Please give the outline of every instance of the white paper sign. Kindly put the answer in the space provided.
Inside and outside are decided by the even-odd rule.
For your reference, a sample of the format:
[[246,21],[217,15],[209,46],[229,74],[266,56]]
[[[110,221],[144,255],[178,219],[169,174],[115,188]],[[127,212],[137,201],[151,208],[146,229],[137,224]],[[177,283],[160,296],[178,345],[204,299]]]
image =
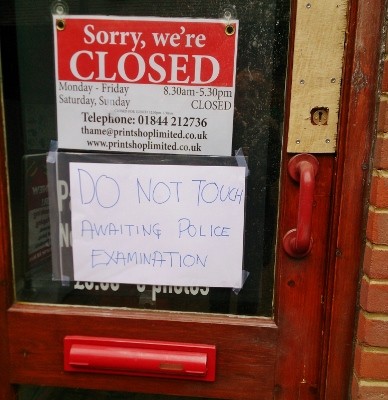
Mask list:
[[[89,16],[67,16],[63,19],[54,16],[54,34],[56,73],[56,92],[59,147],[64,149],[205,155],[230,155],[232,142],[237,45],[238,21],[202,19]],[[227,26],[231,33],[226,33]]]
[[188,286],[199,286],[240,288],[242,284],[242,270],[245,186],[245,168],[226,166],[196,166],[82,163],[70,163],[70,172],[74,274],[74,279],[81,281]]

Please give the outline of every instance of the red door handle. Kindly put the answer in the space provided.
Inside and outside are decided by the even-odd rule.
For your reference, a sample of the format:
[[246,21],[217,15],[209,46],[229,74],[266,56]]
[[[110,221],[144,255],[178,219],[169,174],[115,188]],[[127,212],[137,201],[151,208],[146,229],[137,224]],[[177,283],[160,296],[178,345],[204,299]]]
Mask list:
[[289,256],[296,258],[302,258],[309,254],[313,244],[312,233],[312,218],[313,200],[315,185],[315,177],[318,171],[319,163],[315,157],[309,154],[298,154],[290,159],[288,166],[289,175],[296,181],[300,183],[298,211],[297,225],[296,229],[292,229],[286,233],[283,239],[283,245],[284,249]]

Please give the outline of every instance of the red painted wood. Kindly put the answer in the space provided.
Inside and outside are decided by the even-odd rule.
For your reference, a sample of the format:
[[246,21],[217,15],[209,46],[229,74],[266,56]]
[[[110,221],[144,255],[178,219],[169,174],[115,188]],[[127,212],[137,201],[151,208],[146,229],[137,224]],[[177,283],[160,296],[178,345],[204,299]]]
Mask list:
[[16,398],[15,393],[10,384],[9,375],[8,336],[4,333],[7,332],[7,321],[6,310],[12,303],[12,282],[11,259],[11,249],[9,225],[8,210],[7,185],[7,181],[5,173],[6,169],[6,164],[4,143],[3,118],[2,112],[3,112],[2,104],[0,99],[0,191],[0,282],[0,400],[11,400]]
[[[345,70],[341,108],[341,124],[337,156],[319,156],[320,168],[317,178],[313,224],[314,247],[307,259],[295,260],[287,256],[279,245],[276,275],[275,321],[279,328],[270,320],[221,316],[97,309],[81,307],[14,305],[6,312],[12,303],[12,281],[4,150],[0,140],[0,221],[1,225],[0,282],[0,400],[9,400],[15,397],[9,382],[45,385],[56,385],[150,392],[243,399],[270,399],[275,384],[275,398],[280,399],[341,399],[347,397],[348,385],[352,364],[352,346],[358,273],[362,247],[361,224],[363,213],[363,197],[368,171],[362,168],[369,163],[371,136],[374,125],[374,109],[377,80],[376,70],[380,44],[381,23],[384,16],[384,0],[351,0]],[[151,381],[146,378],[91,376],[87,374],[71,377],[62,371],[62,339],[65,334],[115,336],[154,340],[175,340],[182,338],[186,341],[201,343],[216,343],[218,351],[216,384],[201,382],[197,384],[160,380]],[[279,238],[295,226],[298,194],[298,186],[288,178],[284,166],[282,174],[282,185],[279,227]],[[4,332],[9,332],[10,363],[8,357],[8,339]],[[284,165],[291,157],[284,153]],[[328,223],[332,212],[332,229]]]
[[335,198],[330,251],[331,256],[327,283],[326,304],[325,343],[323,357],[324,362],[322,372],[322,399],[347,399],[352,371],[353,341],[359,272],[362,262],[365,197],[367,190],[372,139],[375,129],[375,114],[378,79],[378,66],[382,36],[382,26],[385,14],[385,0],[366,0],[364,1],[351,1],[349,18],[347,48],[345,62],[346,67],[343,80],[344,86],[341,103],[340,126],[336,172]]
[[[322,301],[324,294],[327,259],[327,248],[329,229],[329,219],[331,204],[332,187],[331,183],[333,159],[329,156],[317,156],[320,165],[316,180],[312,221],[312,235],[314,243],[310,254],[304,258],[296,259],[288,256],[283,250],[279,248],[276,279],[276,318],[279,328],[279,338],[276,373],[276,399],[312,399],[317,398],[319,392],[323,318],[324,311]],[[279,235],[280,239],[294,224],[297,219],[298,199],[299,186],[288,177],[284,167],[283,178],[282,198],[288,200],[281,203]]]
[[[279,339],[275,381],[275,399],[317,399],[320,393],[321,355],[323,341],[322,332],[324,325],[324,306],[322,302],[324,297],[326,272],[329,255],[327,250],[330,225],[330,216],[332,204],[332,186],[334,159],[334,155],[321,155],[317,157],[319,164],[319,170],[316,177],[315,204],[313,211],[312,232],[314,243],[311,253],[304,259],[296,260],[286,255],[282,248],[278,246],[275,286],[275,307],[276,321],[279,327]],[[298,186],[289,178],[286,168],[287,163],[292,156],[284,151],[283,156],[281,198],[279,217],[278,244],[282,239],[283,235],[290,229],[294,227],[297,217]],[[290,32],[290,60],[292,60],[294,31]],[[291,92],[288,86],[286,104],[289,105]],[[292,15],[292,28],[295,20],[295,6]],[[289,63],[289,77],[292,72],[292,64]],[[288,121],[289,110],[287,108],[285,121]],[[285,129],[287,134],[288,125]]]
[[[10,337],[11,379],[13,383],[33,384],[153,393],[160,393],[247,400],[252,399],[272,399],[275,354],[276,350],[277,328],[271,320],[259,318],[232,318],[227,316],[195,315],[161,312],[151,313],[135,311],[97,309],[81,307],[22,305],[14,305],[8,312]],[[81,373],[77,374],[63,372],[63,338],[68,335],[112,337],[147,340],[173,341],[215,345],[217,353],[216,360],[216,382],[196,382],[181,380]]]

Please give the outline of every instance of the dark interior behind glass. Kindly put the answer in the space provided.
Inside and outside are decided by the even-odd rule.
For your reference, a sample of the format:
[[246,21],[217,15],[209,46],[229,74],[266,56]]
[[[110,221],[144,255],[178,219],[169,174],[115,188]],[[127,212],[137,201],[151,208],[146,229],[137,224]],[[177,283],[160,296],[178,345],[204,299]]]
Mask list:
[[[215,288],[202,292],[197,288],[187,288],[178,295],[166,287],[153,299],[151,287],[140,293],[135,285],[108,285],[98,291],[92,283],[71,282],[66,285],[51,280],[51,261],[46,228],[35,233],[28,222],[37,199],[46,207],[45,172],[46,155],[51,141],[56,139],[56,110],[52,16],[52,10],[61,1],[27,0],[0,0],[0,30],[3,84],[12,222],[14,264],[17,299],[22,301],[85,305],[126,307],[271,316],[272,308],[279,173],[284,115],[284,102],[290,3],[285,0],[238,0],[233,3],[215,0],[167,0],[162,2],[145,0],[70,0],[64,3],[70,15],[102,15],[223,18],[225,10],[231,10],[234,17],[240,21],[236,78],[236,90],[233,135],[233,152],[241,147],[247,159],[249,169],[245,231],[244,268],[250,273],[243,289],[237,293],[230,289]],[[31,241],[39,247],[39,239],[44,244],[38,255],[31,256]],[[41,187],[40,192],[32,191],[37,186]]]

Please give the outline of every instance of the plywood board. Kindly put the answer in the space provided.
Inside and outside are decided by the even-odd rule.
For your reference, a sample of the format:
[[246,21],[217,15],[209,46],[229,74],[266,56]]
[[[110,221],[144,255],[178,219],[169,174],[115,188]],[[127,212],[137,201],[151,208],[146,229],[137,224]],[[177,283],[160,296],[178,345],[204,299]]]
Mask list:
[[[298,0],[297,7],[295,39],[293,60],[289,131],[287,151],[291,153],[307,152],[312,153],[334,153],[336,149],[336,141],[343,60],[348,0],[304,1]],[[312,120],[312,111],[317,108],[328,109],[328,117],[319,124],[314,124]]]

